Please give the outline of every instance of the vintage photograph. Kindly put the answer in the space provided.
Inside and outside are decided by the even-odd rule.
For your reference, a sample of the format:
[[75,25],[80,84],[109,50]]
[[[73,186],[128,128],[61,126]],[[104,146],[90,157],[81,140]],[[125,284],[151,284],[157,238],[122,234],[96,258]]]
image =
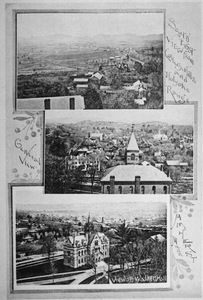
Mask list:
[[169,196],[156,196],[153,200],[149,195],[142,199],[123,199],[118,195],[117,200],[109,196],[95,200],[95,196],[78,199],[78,197],[68,198],[64,195],[43,195],[43,188],[38,186],[32,187],[15,186],[12,193],[13,209],[14,277],[15,289],[31,288],[53,288],[59,286],[63,288],[82,288],[86,286],[95,289],[97,284],[109,288],[123,287],[125,284],[134,286],[149,287],[164,287],[169,286],[170,268],[168,264],[169,252]]
[[118,111],[94,111],[94,114],[86,111],[80,113],[67,111],[57,111],[57,114],[51,111],[45,111],[45,193],[56,193],[61,194],[65,193],[118,194],[193,194],[193,172],[194,106],[190,105],[179,106],[166,104],[164,110],[147,110],[129,111],[125,113]]
[[164,104],[163,89],[163,65],[164,29],[164,11],[146,11],[111,12],[91,11],[87,13],[83,11],[79,12],[51,13],[47,12],[41,13],[16,13],[17,70],[16,105],[17,110],[81,109],[162,109]]

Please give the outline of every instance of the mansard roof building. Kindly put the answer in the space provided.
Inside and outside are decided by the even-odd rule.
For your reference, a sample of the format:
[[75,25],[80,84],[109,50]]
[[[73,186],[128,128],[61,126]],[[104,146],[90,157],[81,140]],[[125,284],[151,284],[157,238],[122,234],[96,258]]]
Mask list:
[[85,235],[71,236],[68,237],[66,242],[64,246],[64,265],[69,266],[73,268],[77,268],[90,263],[90,265],[93,259],[95,264],[96,263],[104,260],[104,258],[109,257],[109,240],[105,234],[100,232],[95,232],[97,233],[89,233]]

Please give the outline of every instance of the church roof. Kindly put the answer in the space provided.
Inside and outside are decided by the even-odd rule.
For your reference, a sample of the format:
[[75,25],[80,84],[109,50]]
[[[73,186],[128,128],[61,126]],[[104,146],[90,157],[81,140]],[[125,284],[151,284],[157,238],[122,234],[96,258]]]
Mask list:
[[172,179],[165,174],[164,172],[153,166],[149,165],[150,166],[136,165],[119,165],[114,168],[114,169],[101,179],[101,182],[110,182],[110,176],[115,176],[115,181],[125,182],[130,181],[135,181],[135,176],[140,176],[141,178],[141,182],[144,181],[153,182],[157,181],[157,182],[161,181],[165,181],[172,182]]
[[127,149],[127,151],[139,151],[139,149],[135,136],[133,132],[132,132],[131,136]]

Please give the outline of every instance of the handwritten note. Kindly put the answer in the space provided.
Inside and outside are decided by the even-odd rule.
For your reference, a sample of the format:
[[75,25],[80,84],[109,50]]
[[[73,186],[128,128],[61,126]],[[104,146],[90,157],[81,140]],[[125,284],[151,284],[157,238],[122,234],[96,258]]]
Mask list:
[[188,104],[192,100],[190,90],[191,85],[196,85],[197,80],[194,74],[194,71],[196,63],[195,58],[195,54],[196,50],[191,43],[191,37],[190,33],[185,32],[176,22],[172,17],[167,21],[166,42],[165,54],[166,60],[166,93],[167,101],[171,100],[178,104]]
[[193,280],[194,276],[193,272],[194,266],[197,263],[198,255],[193,238],[189,233],[189,228],[190,224],[189,220],[192,220],[194,212],[194,207],[193,209],[194,204],[190,201],[182,199],[176,199],[172,198],[171,204],[172,212],[171,238],[172,260],[172,270],[173,280],[177,288],[181,288],[181,280],[188,277],[188,280]]
[[175,217],[175,223],[173,229],[173,234],[174,232],[177,234],[173,235],[172,245],[175,249],[176,257],[189,257],[194,264],[195,259],[197,259],[197,254],[194,248],[193,242],[191,238],[190,239],[185,236],[187,236],[187,232],[186,230],[187,228],[182,219],[181,214],[176,214]]
[[12,127],[10,127],[12,139],[9,144],[8,150],[10,159],[9,160],[10,167],[8,169],[8,181],[16,183],[42,183],[42,167],[43,169],[42,160],[43,135],[42,120],[42,115],[39,113],[28,112],[24,115],[18,115],[13,117],[10,123]]

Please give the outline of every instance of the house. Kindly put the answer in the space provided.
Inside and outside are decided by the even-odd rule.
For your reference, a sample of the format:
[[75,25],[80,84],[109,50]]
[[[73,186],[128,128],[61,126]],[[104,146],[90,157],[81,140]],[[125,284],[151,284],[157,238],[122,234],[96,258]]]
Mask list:
[[134,133],[132,128],[130,140],[127,149],[127,156],[126,165],[119,165],[106,170],[106,172],[101,180],[101,186],[102,184],[101,192],[105,194],[165,194],[169,194],[171,190],[172,179],[168,176],[162,171],[155,167],[151,165],[144,165],[140,164],[140,156],[141,152],[139,149]]
[[143,166],[147,166],[151,165],[149,162],[145,161],[143,161],[142,164]]
[[160,242],[164,242],[165,240],[165,238],[160,234],[155,235],[152,236],[147,240],[155,242],[157,241]]
[[104,91],[112,89],[111,88],[111,86],[105,85],[101,85],[100,88],[100,90]]
[[93,259],[95,263],[102,261],[106,258],[109,257],[109,240],[105,234],[100,232],[96,232],[98,233],[92,233],[94,234],[89,233],[85,235],[71,236],[68,237],[66,242],[64,246],[64,265],[69,266],[73,268],[77,268],[87,264],[89,263],[91,264],[92,259]]
[[64,246],[64,265],[69,266],[73,268],[77,268],[87,264],[87,240],[85,236],[79,236],[81,235],[77,236],[69,236]]
[[76,87],[76,89],[81,91],[82,90],[86,90],[88,88],[88,84],[77,84]]
[[87,84],[89,80],[88,78],[74,78],[73,83],[76,84]]
[[166,166],[188,166],[188,163],[186,162],[181,162],[178,160],[166,160],[165,163]]
[[133,90],[139,92],[140,89],[142,89],[146,90],[147,88],[147,84],[139,80],[138,80],[135,82],[130,86],[124,87],[124,89],[129,90]]
[[77,155],[70,155],[69,159],[67,160],[68,168],[71,170],[73,170],[79,167],[81,167],[83,171],[89,171],[87,170],[93,166],[95,167],[97,171],[100,171],[100,160],[96,158],[91,160],[88,156],[88,152],[84,152],[83,154],[82,152]]
[[103,75],[104,74],[100,74],[99,72],[97,72],[91,76],[91,78],[96,79],[100,81],[102,79]]
[[154,135],[154,140],[159,141],[164,141],[164,142],[168,141],[168,139],[167,135],[160,132],[160,128],[159,127],[158,133]]
[[103,133],[99,133],[95,132],[97,133],[90,133],[90,138],[93,139],[97,139],[101,141],[103,140]]

